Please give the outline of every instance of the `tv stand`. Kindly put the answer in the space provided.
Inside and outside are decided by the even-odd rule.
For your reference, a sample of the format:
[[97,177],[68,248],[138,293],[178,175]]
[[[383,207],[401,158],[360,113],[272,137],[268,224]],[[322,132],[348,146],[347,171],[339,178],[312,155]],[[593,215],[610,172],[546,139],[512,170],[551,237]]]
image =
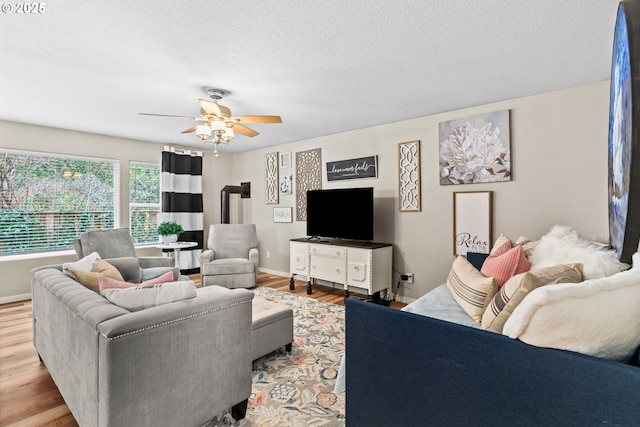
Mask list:
[[350,289],[357,290],[371,298],[379,297],[379,292],[388,288],[392,283],[392,245],[386,243],[351,241],[337,239],[327,240],[311,240],[307,238],[290,239],[290,289],[295,290],[295,275],[301,275],[307,277],[307,294],[312,294],[314,285],[317,279],[323,280],[344,285],[345,298],[348,298]]

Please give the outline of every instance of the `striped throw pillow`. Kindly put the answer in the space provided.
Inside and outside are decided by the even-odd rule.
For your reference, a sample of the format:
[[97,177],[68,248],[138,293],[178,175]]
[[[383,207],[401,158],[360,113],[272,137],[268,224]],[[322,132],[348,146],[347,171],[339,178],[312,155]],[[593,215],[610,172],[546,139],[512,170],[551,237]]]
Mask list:
[[476,321],[480,322],[485,309],[497,291],[497,287],[495,281],[492,277],[485,277],[463,256],[458,256],[454,262],[450,271],[447,281],[447,286],[454,299],[467,314]]
[[502,333],[504,325],[513,312],[513,311],[532,290],[544,285],[559,283],[578,283],[582,281],[582,264],[567,264],[549,267],[538,270],[534,272],[527,272],[516,275],[509,279],[495,295],[486,309],[482,317],[482,328],[497,333]]

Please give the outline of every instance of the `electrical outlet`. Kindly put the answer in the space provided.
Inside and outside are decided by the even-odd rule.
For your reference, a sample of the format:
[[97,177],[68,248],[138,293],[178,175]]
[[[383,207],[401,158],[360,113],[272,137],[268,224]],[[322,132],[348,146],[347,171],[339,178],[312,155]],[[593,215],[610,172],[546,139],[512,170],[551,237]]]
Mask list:
[[403,273],[405,274],[401,274],[400,278],[402,282],[403,281],[409,283],[413,283],[414,281],[414,277],[413,273]]
[[267,258],[270,258],[270,251],[267,251],[266,254]]

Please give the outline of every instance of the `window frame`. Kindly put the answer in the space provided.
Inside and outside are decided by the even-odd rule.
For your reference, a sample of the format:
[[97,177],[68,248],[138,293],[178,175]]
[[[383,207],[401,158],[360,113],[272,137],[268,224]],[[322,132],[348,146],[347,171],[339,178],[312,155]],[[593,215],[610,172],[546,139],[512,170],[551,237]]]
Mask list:
[[[136,237],[134,233],[132,217],[133,207],[156,207],[157,205],[158,210],[157,223],[159,224],[160,220],[161,206],[161,191],[160,184],[162,169],[160,163],[137,161],[129,160],[128,175],[129,186],[128,209],[129,226],[134,246],[147,246],[158,242],[158,236],[153,240],[142,242],[136,242]],[[131,167],[133,166],[144,166],[157,168],[158,172],[158,186],[157,203],[142,203],[132,202],[132,195],[131,188],[132,182]]]
[[[62,153],[56,153],[0,147],[0,154],[6,154],[20,156],[70,160],[92,162],[100,162],[111,163],[113,170],[113,198],[112,202],[113,228],[117,228],[121,227],[120,218],[120,159],[78,155]],[[37,257],[56,255],[74,251],[73,243],[71,245],[57,249],[52,249],[38,250],[23,252],[4,252],[0,251],[0,260]],[[84,231],[81,231],[77,237]]]

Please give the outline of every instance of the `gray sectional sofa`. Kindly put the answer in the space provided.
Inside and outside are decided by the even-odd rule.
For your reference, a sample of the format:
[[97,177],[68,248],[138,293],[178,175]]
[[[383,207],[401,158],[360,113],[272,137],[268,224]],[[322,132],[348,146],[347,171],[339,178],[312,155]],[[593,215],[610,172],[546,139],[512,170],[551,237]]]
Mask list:
[[48,266],[32,270],[33,320],[33,342],[42,361],[46,366],[75,418],[81,426],[200,426],[230,407],[235,418],[243,418],[252,384],[251,374],[252,292],[242,289],[229,289],[213,286],[197,290],[197,297],[131,312],[113,304],[99,294],[88,289],[64,274],[59,266]]

